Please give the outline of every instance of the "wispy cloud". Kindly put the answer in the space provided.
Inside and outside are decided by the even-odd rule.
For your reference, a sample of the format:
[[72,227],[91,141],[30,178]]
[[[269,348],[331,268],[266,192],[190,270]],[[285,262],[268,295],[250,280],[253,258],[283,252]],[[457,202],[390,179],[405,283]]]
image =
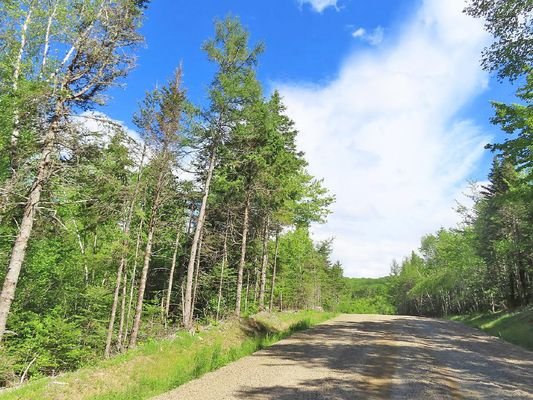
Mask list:
[[357,38],[361,38],[365,36],[366,34],[366,30],[364,28],[360,27],[361,28],[358,28],[354,31],[352,33],[352,37]]
[[332,7],[338,10],[337,5],[338,0],[298,0],[301,7],[305,4],[309,4],[313,10],[319,13],[322,13],[326,8],[331,7]]
[[375,27],[369,34],[363,27],[358,28],[352,32],[352,37],[354,38],[363,40],[368,43],[375,46],[381,44],[384,38],[384,28],[380,26]]
[[[479,53],[488,40],[481,23],[466,16],[461,12],[463,0],[426,0],[395,37],[394,46],[382,46],[349,56],[342,65],[336,79],[321,87],[313,84],[279,84],[290,114],[300,131],[299,146],[306,152],[311,172],[325,179],[326,184],[337,196],[334,213],[326,225],[314,229],[318,239],[335,236],[334,257],[341,259],[349,276],[372,276],[387,275],[392,258],[400,258],[418,246],[420,236],[441,227],[454,224],[457,218],[452,208],[483,153],[483,146],[488,140],[471,120],[458,118],[461,108],[487,87],[487,76],[479,67]],[[367,31],[355,30],[354,37],[365,37]]]

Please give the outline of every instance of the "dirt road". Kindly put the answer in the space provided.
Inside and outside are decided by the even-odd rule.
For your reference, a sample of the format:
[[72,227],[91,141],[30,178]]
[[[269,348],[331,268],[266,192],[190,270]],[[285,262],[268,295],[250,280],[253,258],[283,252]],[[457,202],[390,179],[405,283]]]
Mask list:
[[456,323],[438,320],[399,316],[341,315],[335,319],[279,342],[275,345],[206,375],[158,398],[158,400],[263,399],[293,400],[308,399],[533,399],[533,353]]

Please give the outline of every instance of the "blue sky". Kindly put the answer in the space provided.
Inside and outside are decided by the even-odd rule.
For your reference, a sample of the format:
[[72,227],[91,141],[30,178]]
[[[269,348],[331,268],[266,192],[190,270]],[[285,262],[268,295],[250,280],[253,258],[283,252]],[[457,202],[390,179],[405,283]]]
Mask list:
[[492,113],[489,100],[510,101],[514,89],[508,84],[500,84],[479,68],[479,51],[491,40],[483,31],[482,24],[461,14],[463,0],[271,0],[267,1],[223,0],[198,1],[152,0],[142,29],[147,45],[138,52],[138,66],[125,81],[127,87],[112,89],[109,103],[101,111],[131,127],[131,116],[147,90],[168,79],[179,62],[183,62],[185,84],[192,102],[202,104],[214,71],[200,47],[212,34],[214,20],[230,14],[238,16],[251,33],[251,41],[264,41],[266,48],[257,72],[268,93],[277,87],[285,98],[289,113],[301,131],[298,145],[307,153],[311,172],[325,179],[325,184],[338,198],[328,225],[313,228],[316,239],[335,237],[334,256],[342,262],[348,276],[386,276],[393,258],[400,258],[417,247],[420,236],[458,221],[452,208],[470,180],[485,180],[491,156],[481,148],[488,141],[503,138],[496,128],[487,123]]
[[166,79],[179,62],[183,61],[186,84],[192,101],[200,103],[205,100],[205,89],[211,79],[213,70],[201,48],[203,42],[213,36],[213,21],[228,15],[237,15],[250,32],[252,42],[262,41],[267,49],[260,59],[259,76],[268,89],[273,81],[296,81],[325,82],[336,74],[341,60],[351,51],[366,46],[363,42],[354,40],[351,35],[355,26],[395,25],[416,6],[418,1],[408,0],[403,1],[381,0],[370,2],[353,0],[338,4],[338,10],[331,6],[318,14],[309,4],[302,4],[297,0],[271,0],[267,1],[227,0],[194,1],[154,0],[148,8],[142,32],[146,39],[146,46],[139,51],[138,66],[127,78],[127,91],[117,90],[112,92],[113,101],[109,104],[113,114],[127,122],[138,101],[151,86]]

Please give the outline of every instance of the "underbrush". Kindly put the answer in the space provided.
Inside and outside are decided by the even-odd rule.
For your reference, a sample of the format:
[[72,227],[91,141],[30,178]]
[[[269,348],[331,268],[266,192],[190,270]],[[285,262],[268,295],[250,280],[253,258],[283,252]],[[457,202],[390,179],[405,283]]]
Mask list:
[[454,316],[449,319],[457,321],[472,327],[478,328],[494,336],[497,336],[511,343],[518,345],[527,349],[533,352],[533,307],[512,311],[503,311],[495,313],[482,313],[458,316]]
[[145,399],[172,389],[186,382],[268,346],[285,337],[330,318],[334,314],[312,311],[301,311],[281,313],[263,313],[247,318],[230,320],[217,325],[202,328],[195,336],[182,331],[170,339],[148,342],[129,352],[100,363],[93,367],[80,370],[53,378],[45,378],[32,381],[19,389],[10,389],[0,394],[0,399],[5,400],[23,399],[56,400],[79,399],[110,400],[130,400]]

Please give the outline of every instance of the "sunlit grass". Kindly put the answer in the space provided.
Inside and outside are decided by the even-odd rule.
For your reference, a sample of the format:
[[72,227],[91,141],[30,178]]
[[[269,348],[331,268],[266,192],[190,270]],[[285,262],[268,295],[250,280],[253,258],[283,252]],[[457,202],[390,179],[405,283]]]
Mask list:
[[127,353],[102,362],[95,366],[57,377],[36,380],[18,389],[7,391],[0,395],[1,400],[29,399],[42,400],[52,399],[57,400],[78,399],[107,400],[128,400],[145,399],[172,389],[186,382],[268,346],[293,333],[307,328],[334,316],[334,314],[309,311],[302,312],[261,314],[240,321],[234,320],[214,326],[195,335],[180,332],[172,339],[148,342]]
[[533,308],[527,308],[521,310],[506,312],[474,314],[463,316],[454,316],[451,319],[465,324],[472,327],[478,328],[494,336],[497,336],[509,342],[523,347],[529,350],[533,351]]

